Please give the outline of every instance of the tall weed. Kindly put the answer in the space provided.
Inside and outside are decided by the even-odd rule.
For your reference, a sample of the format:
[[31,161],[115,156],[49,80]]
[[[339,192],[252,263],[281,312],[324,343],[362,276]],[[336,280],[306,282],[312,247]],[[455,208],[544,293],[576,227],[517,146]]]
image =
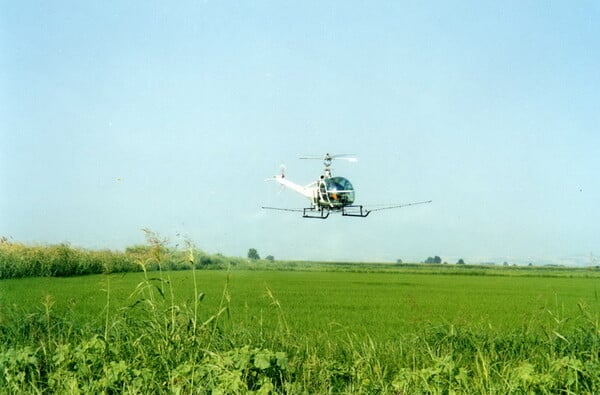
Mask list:
[[[15,309],[0,319],[0,394],[61,393],[291,394],[324,393],[346,394],[479,393],[600,393],[600,328],[598,315],[594,309],[581,303],[576,314],[567,314],[558,300],[515,329],[504,331],[480,324],[467,325],[415,323],[414,331],[397,334],[396,338],[384,342],[341,326],[330,326],[329,332],[315,333],[291,328],[285,307],[271,289],[265,287],[264,296],[270,304],[264,311],[275,325],[263,326],[261,318],[238,316],[232,311],[230,281],[227,276],[216,309],[208,310],[203,305],[204,293],[200,292],[196,276],[203,259],[191,242],[186,242],[186,250],[177,252],[177,262],[190,268],[193,279],[193,291],[175,289],[168,268],[174,255],[170,253],[165,240],[150,232],[147,236],[148,248],[128,252],[128,258],[143,274],[142,280],[131,292],[128,305],[116,311],[112,309],[110,277],[106,277],[106,306],[101,324],[83,324],[66,313],[57,314],[53,297],[47,295],[36,310]],[[63,262],[68,267],[76,259],[87,259],[85,253],[66,246],[38,249],[12,244],[3,246],[7,254],[31,254],[32,269],[45,270]],[[184,299],[175,298],[177,292],[190,292]],[[55,261],[43,255],[52,250]]]

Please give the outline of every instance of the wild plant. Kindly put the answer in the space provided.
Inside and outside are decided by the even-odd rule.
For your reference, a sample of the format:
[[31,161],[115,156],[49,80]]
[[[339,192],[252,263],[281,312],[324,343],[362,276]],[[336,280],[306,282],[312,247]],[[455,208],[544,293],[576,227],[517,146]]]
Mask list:
[[[154,234],[157,246],[156,253],[152,256],[153,242],[137,256],[140,282],[127,299],[126,307],[116,310],[114,276],[104,276],[105,308],[97,325],[85,324],[57,310],[58,300],[53,296],[44,296],[39,309],[1,309],[0,314],[0,393],[213,393],[242,394],[253,393],[294,394],[320,393],[361,394],[455,393],[600,393],[600,327],[596,301],[579,303],[575,314],[559,298],[508,328],[497,328],[487,323],[414,321],[412,330],[396,330],[394,336],[384,339],[375,335],[368,323],[321,325],[312,321],[312,316],[300,321],[306,328],[298,326],[294,308],[282,293],[279,281],[290,273],[282,273],[270,286],[252,285],[261,288],[256,299],[244,302],[260,304],[260,314],[244,314],[236,309],[237,272],[230,266],[221,291],[202,292],[206,273],[196,270],[202,255],[191,242],[185,242],[186,250],[175,253],[166,249],[166,241]],[[175,256],[191,268],[191,272],[175,273],[164,270]],[[178,288],[176,280],[191,275],[191,286]],[[215,302],[209,310],[206,303],[212,296]],[[319,291],[316,285],[301,295]],[[369,304],[359,304],[357,309],[369,308]]]

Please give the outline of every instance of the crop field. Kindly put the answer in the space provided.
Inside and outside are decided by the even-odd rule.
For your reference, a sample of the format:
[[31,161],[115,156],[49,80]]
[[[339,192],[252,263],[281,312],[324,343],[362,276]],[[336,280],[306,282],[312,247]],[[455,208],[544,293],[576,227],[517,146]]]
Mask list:
[[301,394],[308,393],[598,393],[600,389],[600,308],[598,271],[532,269],[525,272],[492,269],[450,270],[446,268],[385,267],[370,265],[333,266],[314,264],[287,270],[264,270],[266,266],[246,266],[223,270],[148,271],[71,277],[43,277],[0,280],[0,393],[278,393]]
[[[466,275],[456,274],[450,275],[405,273],[401,270],[385,273],[226,270],[220,271],[189,271],[163,272],[161,282],[158,273],[150,273],[150,282],[159,296],[159,284],[173,294],[172,305],[193,304],[195,276],[197,292],[204,295],[200,304],[200,315],[212,315],[219,307],[225,290],[228,312],[232,322],[254,321],[257,317],[266,325],[271,325],[274,316],[283,315],[289,327],[296,332],[323,331],[334,326],[338,332],[344,328],[354,333],[363,332],[379,339],[392,340],[400,333],[410,333],[424,325],[449,325],[507,331],[529,326],[536,330],[552,324],[561,316],[568,316],[562,325],[567,328],[578,323],[572,319],[582,310],[598,314],[600,285],[599,278],[542,277]],[[3,281],[0,296],[3,312],[41,308],[46,300],[51,300],[53,312],[62,316],[69,315],[83,323],[105,318],[107,304],[112,316],[144,295],[135,294],[136,287],[145,280],[143,272],[62,278],[32,278]],[[273,303],[281,308],[274,314]]]

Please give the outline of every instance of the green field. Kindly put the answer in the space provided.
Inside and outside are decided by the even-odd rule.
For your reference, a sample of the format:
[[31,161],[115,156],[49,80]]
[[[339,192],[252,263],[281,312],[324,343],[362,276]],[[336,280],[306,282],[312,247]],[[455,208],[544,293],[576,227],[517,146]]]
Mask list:
[[[193,276],[197,277],[197,291],[206,294],[201,305],[204,314],[213,314],[218,307],[224,288],[228,290],[230,313],[235,320],[242,320],[263,315],[263,320],[269,321],[272,301],[268,296],[268,290],[279,303],[289,325],[301,332],[308,328],[321,330],[333,325],[367,333],[380,339],[393,338],[398,331],[413,332],[420,325],[451,325],[494,328],[498,330],[509,330],[532,324],[538,329],[542,323],[552,324],[555,315],[577,316],[582,306],[588,312],[597,314],[599,306],[600,278],[576,278],[564,276],[559,277],[466,275],[454,273],[450,275],[428,272],[421,274],[398,269],[384,273],[355,272],[275,271],[239,270],[225,271],[183,271],[163,273],[163,286],[173,290],[174,304],[191,304],[194,296]],[[53,311],[59,315],[69,314],[86,322],[102,317],[109,298],[110,314],[115,314],[120,308],[133,303],[138,295],[131,295],[144,278],[143,272],[112,275],[95,275],[72,278],[32,278],[3,281],[0,296],[3,310],[25,310],[40,306],[47,297],[54,299]],[[149,273],[150,278],[159,278],[159,273]],[[576,324],[571,319],[565,325]]]
[[[2,335],[0,362],[5,375],[0,386],[5,393],[57,392],[264,393],[600,393],[600,307],[598,271],[558,269],[516,270],[406,266],[305,264],[288,266],[288,270],[255,270],[266,266],[236,268],[231,270],[196,270],[114,274],[61,278],[29,278],[0,280],[0,320]],[[268,268],[278,269],[276,262]]]

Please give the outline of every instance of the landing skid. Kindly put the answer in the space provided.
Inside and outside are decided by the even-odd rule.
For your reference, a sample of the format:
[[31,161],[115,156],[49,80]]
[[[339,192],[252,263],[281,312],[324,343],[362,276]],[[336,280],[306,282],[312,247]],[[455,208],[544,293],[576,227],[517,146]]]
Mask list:
[[356,217],[360,217],[364,218],[368,216],[371,211],[364,209],[362,205],[358,206],[350,205],[352,206],[346,206],[339,209],[330,209],[323,207],[317,209],[313,208],[303,208],[303,218],[320,219],[327,219],[332,211],[340,212],[341,210],[342,216]]
[[304,208],[303,211],[303,218],[322,219],[327,219],[330,213],[330,211],[323,208],[318,209],[310,208]]
[[360,217],[364,218],[368,216],[369,215],[371,211],[369,210],[364,209],[362,205],[355,206],[353,205],[349,205],[351,206],[346,206],[342,208],[342,215],[345,216],[356,217]]

